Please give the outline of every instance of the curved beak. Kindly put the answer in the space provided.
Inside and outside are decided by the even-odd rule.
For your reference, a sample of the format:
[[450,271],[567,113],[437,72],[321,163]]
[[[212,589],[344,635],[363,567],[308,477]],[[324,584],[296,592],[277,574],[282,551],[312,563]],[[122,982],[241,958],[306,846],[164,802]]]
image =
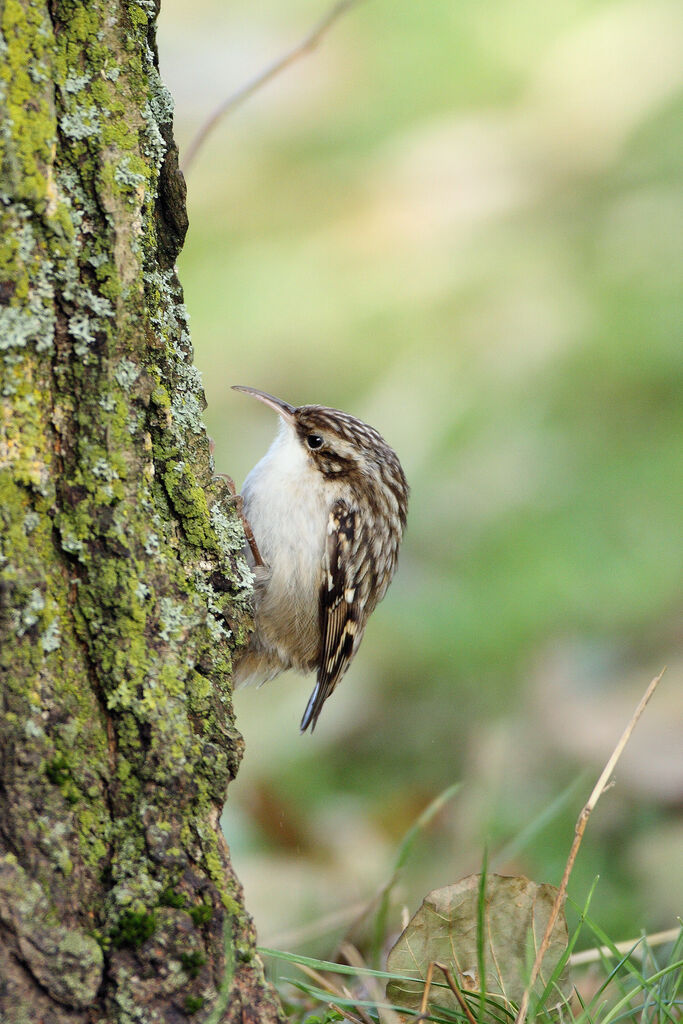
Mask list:
[[295,407],[267,393],[251,387],[245,386],[233,385],[231,389],[243,392],[256,398],[273,409],[288,423],[293,423],[294,419]]

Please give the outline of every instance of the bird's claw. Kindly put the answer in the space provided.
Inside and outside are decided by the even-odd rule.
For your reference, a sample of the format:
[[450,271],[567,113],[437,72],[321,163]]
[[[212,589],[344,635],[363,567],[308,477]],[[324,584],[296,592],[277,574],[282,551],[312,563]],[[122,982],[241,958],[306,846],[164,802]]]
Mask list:
[[236,486],[233,479],[227,474],[223,473],[216,473],[215,476],[221,479],[226,483],[232,499],[239,498],[241,501],[241,495],[237,494]]

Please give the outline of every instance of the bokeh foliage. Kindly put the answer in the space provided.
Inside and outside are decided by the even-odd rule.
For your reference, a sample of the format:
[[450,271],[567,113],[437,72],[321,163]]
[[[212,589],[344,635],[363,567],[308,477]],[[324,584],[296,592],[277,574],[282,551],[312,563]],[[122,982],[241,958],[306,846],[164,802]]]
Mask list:
[[[198,364],[204,375],[217,467],[240,481],[269,444],[275,425],[265,411],[229,391],[231,382],[260,386],[293,402],[319,402],[348,409],[377,426],[400,453],[414,492],[399,576],[372,621],[359,656],[311,739],[297,736],[297,722],[312,682],[292,677],[238,696],[237,710],[248,747],[244,767],[230,794],[226,828],[264,943],[273,944],[295,925],[362,900],[384,879],[397,839],[432,795],[459,777],[464,791],[427,835],[398,895],[414,910],[426,891],[477,869],[485,841],[493,851],[518,834],[582,772],[588,773],[533,841],[498,867],[557,884],[582,798],[650,677],[667,662],[670,674],[583,847],[571,885],[580,903],[595,872],[602,875],[592,910],[614,936],[672,924],[674,857],[682,836],[672,814],[682,786],[673,725],[680,703],[681,660],[676,638],[682,603],[681,342],[683,279],[680,255],[683,18],[678,4],[646,1],[371,0],[345,17],[318,52],[297,64],[217,130],[188,176],[190,231],[180,264]],[[165,1],[160,36],[161,68],[176,98],[180,146],[225,95],[304,34],[325,7],[311,0],[261,4]]]

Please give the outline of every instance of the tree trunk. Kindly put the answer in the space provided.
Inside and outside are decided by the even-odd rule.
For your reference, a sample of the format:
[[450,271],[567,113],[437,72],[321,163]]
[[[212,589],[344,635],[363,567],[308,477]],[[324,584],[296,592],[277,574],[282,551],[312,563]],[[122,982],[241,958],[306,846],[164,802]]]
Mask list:
[[231,705],[231,652],[249,629],[250,576],[241,555],[243,536],[224,482],[214,476],[202,421],[203,393],[192,359],[182,294],[173,266],[187,227],[183,180],[177,168],[170,97],[159,79],[154,31],[157,10],[152,0],[0,0],[0,216],[0,357],[0,664],[2,675],[0,738],[0,1019],[4,1024],[100,1022],[272,1021],[281,1015],[254,950],[254,936],[217,822],[228,786],[243,751]]

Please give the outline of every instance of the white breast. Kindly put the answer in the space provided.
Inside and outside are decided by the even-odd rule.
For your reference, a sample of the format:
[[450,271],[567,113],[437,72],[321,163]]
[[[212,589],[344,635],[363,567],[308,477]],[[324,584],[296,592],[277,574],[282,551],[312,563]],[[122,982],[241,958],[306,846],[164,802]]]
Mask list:
[[[271,647],[283,664],[287,662],[303,672],[311,668],[310,663],[317,657],[319,645],[318,597],[328,516],[331,503],[328,484],[315,467],[291,427],[282,422],[279,432],[267,453],[248,475],[243,488],[244,512],[251,526],[260,552],[270,571],[268,582],[259,600],[256,611],[259,633],[263,642]],[[286,649],[278,642],[284,635],[288,638]]]

